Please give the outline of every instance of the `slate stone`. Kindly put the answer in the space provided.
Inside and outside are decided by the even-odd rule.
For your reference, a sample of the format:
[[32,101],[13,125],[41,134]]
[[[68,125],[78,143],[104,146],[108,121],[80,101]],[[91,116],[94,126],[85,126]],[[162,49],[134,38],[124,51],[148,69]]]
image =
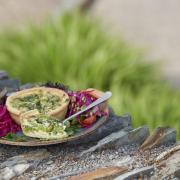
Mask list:
[[7,160],[0,164],[0,180],[9,180],[24,173],[26,171],[31,167],[34,166],[36,166],[37,162],[39,162],[49,157],[50,153],[45,149],[36,149],[38,150],[31,151],[24,154],[23,154],[9,158]]
[[20,85],[20,81],[15,79],[6,79],[4,80],[0,80],[0,91],[1,91],[6,88],[8,93],[11,93],[19,90]]
[[38,85],[34,83],[35,84],[31,83],[26,83],[28,84],[24,84],[20,86],[20,90],[22,90],[32,88]]
[[0,180],[9,180],[16,176],[17,176],[23,173],[30,168],[30,164],[25,160],[21,157],[19,157],[15,156],[17,157],[7,159],[5,162],[1,163],[0,168]]
[[178,174],[180,167],[180,150],[178,151],[177,151],[171,155],[166,159],[162,160],[164,161],[159,162],[157,167],[159,171],[158,173],[162,180],[163,179],[171,179],[171,176],[178,176]]
[[101,139],[109,135],[114,132],[116,132],[123,129],[127,131],[129,131],[133,129],[132,127],[132,123],[131,116],[127,114],[128,115],[120,116],[116,115],[110,107],[110,114],[108,120],[100,127],[90,135],[88,135],[82,139],[81,139],[74,141],[66,143],[69,145],[88,144],[96,142]]
[[6,167],[2,169],[0,169],[0,180],[8,180],[12,179],[12,178],[20,175],[25,172],[25,171],[29,169],[30,165],[28,164],[16,164],[12,167]]
[[88,153],[94,152],[95,150],[100,149],[111,147],[118,147],[129,144],[141,144],[149,135],[149,129],[147,126],[143,126],[143,127],[138,128],[131,131],[126,131],[125,129],[121,130],[118,131],[113,133],[98,141],[96,145],[93,146],[86,150],[82,151],[79,155],[79,157],[80,157]]
[[0,80],[8,79],[9,77],[6,71],[0,71]]
[[145,126],[140,127],[132,130],[132,131],[127,132],[127,134],[123,137],[119,138],[117,142],[116,141],[116,145],[117,147],[128,144],[138,144],[140,145],[146,140],[150,133],[149,131],[149,127],[145,125]]
[[175,177],[180,179],[180,168],[178,169],[174,172],[174,175]]
[[145,167],[137,169],[134,170],[123,174],[115,178],[114,180],[124,180],[139,179],[147,179],[148,176],[148,179],[153,175],[154,171],[154,167],[152,166],[147,166],[149,167]]
[[130,164],[132,164],[134,162],[134,158],[129,155],[125,156],[123,156],[119,159],[116,159],[110,162],[111,165],[118,166],[128,166],[129,168]]
[[176,145],[176,146],[163,152],[160,154],[159,154],[155,160],[156,163],[158,163],[166,159],[176,152],[179,151],[180,151],[180,145]]
[[174,128],[166,127],[160,127],[156,129],[152,134],[152,135],[147,138],[145,142],[141,145],[140,149],[144,150],[153,148],[157,146],[170,144],[171,143],[175,143],[176,141],[176,130]]

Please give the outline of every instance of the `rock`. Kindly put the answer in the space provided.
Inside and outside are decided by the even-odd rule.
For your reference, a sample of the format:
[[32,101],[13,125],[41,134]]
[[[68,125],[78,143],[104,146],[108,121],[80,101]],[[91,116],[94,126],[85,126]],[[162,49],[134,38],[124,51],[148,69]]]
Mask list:
[[113,112],[111,108],[110,109],[110,114],[108,119],[106,123],[105,123],[94,132],[90,135],[87,135],[87,136],[75,141],[67,143],[69,145],[76,145],[81,144],[92,143],[96,142],[101,139],[109,135],[114,132],[124,129],[128,130],[132,130],[132,126],[131,117],[130,115],[118,116]]
[[6,71],[0,71],[0,80],[6,79],[10,78],[9,77]]
[[31,151],[27,153],[21,155],[25,160],[32,161],[37,161],[45,159],[49,157],[50,156],[50,152],[47,151],[47,149],[38,149],[34,151]]
[[4,162],[0,164],[0,167],[1,169],[7,167],[15,166],[17,164],[27,164],[27,160],[24,160],[22,156],[16,156],[12,157],[8,159]]
[[84,172],[82,171],[74,171],[76,172],[67,173],[55,176],[49,178],[49,180],[59,180],[59,179],[71,176],[75,176],[76,175],[81,174]]
[[36,83],[32,84],[34,83],[26,83],[28,84],[24,84],[20,86],[20,90],[22,90],[32,88],[37,86],[37,84]]
[[21,158],[23,157],[17,157],[17,156],[13,158],[10,158],[6,161],[1,164],[0,167],[0,180],[9,180],[16,176],[20,175],[26,171],[27,170],[28,170],[31,165],[25,160]]
[[49,165],[53,164],[53,161],[50,161],[46,162],[47,165]]
[[127,136],[126,134],[125,136],[120,138],[116,143],[116,146],[120,146],[128,144],[137,144],[141,145],[146,139],[149,135],[149,130],[148,126],[144,126],[137,128],[131,131],[127,132]]
[[127,171],[128,169],[125,167],[108,167],[104,168],[99,168],[93,171],[89,172],[69,178],[69,180],[99,180],[108,179],[112,179]]
[[174,175],[178,176],[178,174],[180,167],[180,150],[176,152],[171,155],[171,156],[164,160],[157,164],[159,165],[157,167],[159,171],[158,174],[160,178],[161,176],[161,179],[170,179],[172,175],[173,176],[176,176]]
[[20,175],[26,171],[32,166],[36,164],[35,162],[40,161],[49,157],[50,153],[45,149],[38,149],[40,150],[32,151],[27,153],[12,157],[8,159],[4,162],[0,164],[0,180],[2,179],[3,180],[10,179],[16,176]]
[[136,169],[134,170],[121,175],[114,179],[115,180],[123,180],[138,179],[147,179],[147,177],[151,177],[153,175],[154,171],[154,167],[152,166],[147,166],[149,167],[145,167],[138,169]]
[[178,169],[174,172],[174,175],[175,177],[180,179],[180,168]]
[[160,163],[159,162],[166,159],[176,152],[180,150],[180,145],[178,145],[174,147],[161,153],[155,160],[156,163]]
[[174,128],[164,127],[160,127],[158,128],[157,128],[153,134],[147,138],[145,142],[141,145],[140,149],[144,150],[153,148],[157,146],[164,145],[171,143],[177,142],[176,141],[176,130]]
[[8,93],[11,93],[19,90],[20,82],[19,80],[11,79],[3,79],[5,80],[0,80],[0,90],[3,90],[5,87],[7,89]]
[[16,166],[9,168],[11,167],[6,167],[2,169],[0,169],[0,180],[9,180],[16,176],[18,176],[22,174],[27,170],[29,169],[30,165],[28,164],[19,164],[15,165]]
[[113,162],[111,163],[115,166],[121,166],[119,167],[124,166],[128,166],[128,165],[133,163],[134,159],[128,155],[129,156],[125,156],[118,160],[116,160]]
[[176,145],[180,145],[180,141],[178,141],[177,140]]
[[5,104],[7,96],[6,97],[7,93],[7,89],[5,88],[2,90],[0,90],[0,104]]
[[86,150],[82,151],[79,155],[79,157],[83,156],[83,155],[94,151],[98,149],[102,149],[106,147],[118,147],[123,145],[132,144],[140,144],[148,137],[149,133],[149,128],[146,126],[144,126],[133,130],[129,132],[125,130],[121,130],[117,132],[113,133],[108,136],[107,136],[99,141],[98,142],[95,146],[93,146]]
[[[39,150],[32,151],[16,156],[9,158],[7,162],[12,163],[17,161],[21,161],[20,160],[24,162],[25,161],[31,162],[32,161],[40,161],[49,157],[50,153],[45,149],[37,149]],[[4,164],[3,162],[1,166]]]

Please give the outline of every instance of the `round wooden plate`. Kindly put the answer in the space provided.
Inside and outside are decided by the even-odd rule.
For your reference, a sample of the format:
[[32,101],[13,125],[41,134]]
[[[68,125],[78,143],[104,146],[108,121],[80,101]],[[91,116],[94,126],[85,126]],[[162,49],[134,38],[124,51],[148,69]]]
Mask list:
[[92,133],[107,121],[108,117],[109,116],[104,116],[100,118],[89,128],[81,128],[79,131],[79,132],[72,136],[67,137],[67,138],[52,140],[42,140],[34,138],[32,138],[26,137],[28,138],[22,141],[11,141],[4,138],[0,138],[0,143],[3,144],[9,145],[22,146],[44,146],[56,144],[78,140]]

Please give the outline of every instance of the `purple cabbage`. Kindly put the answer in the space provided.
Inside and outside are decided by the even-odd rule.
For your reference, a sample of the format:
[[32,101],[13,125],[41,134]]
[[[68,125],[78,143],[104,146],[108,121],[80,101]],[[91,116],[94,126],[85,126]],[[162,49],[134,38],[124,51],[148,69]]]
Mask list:
[[[74,92],[69,92],[68,94],[70,98],[70,103],[68,109],[67,115],[66,116],[68,117],[72,115],[86,107],[96,100],[98,98],[96,98],[89,94],[89,91],[78,91]],[[77,119],[82,126],[82,121],[86,118],[94,115],[99,117],[105,114],[101,111],[99,107],[100,106],[95,106],[95,107],[88,111],[77,117]]]
[[0,137],[4,137],[5,136],[9,133],[15,133],[21,130],[21,127],[15,123],[11,117],[10,116],[8,111],[7,110],[6,106],[4,106],[0,105]]

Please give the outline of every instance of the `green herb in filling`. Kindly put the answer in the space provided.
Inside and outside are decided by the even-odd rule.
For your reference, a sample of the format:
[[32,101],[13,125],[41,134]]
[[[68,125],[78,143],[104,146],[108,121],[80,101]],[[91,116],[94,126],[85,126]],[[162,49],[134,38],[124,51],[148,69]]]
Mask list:
[[34,94],[29,95],[22,97],[20,97],[13,99],[11,103],[14,108],[16,108],[22,112],[26,112],[27,111],[36,109],[41,113],[46,113],[50,110],[54,110],[58,106],[63,105],[61,104],[65,102],[68,100],[64,97],[60,98],[59,96],[55,95],[52,94],[47,92],[48,93],[42,94],[44,93]]
[[42,115],[37,116],[31,117],[31,120],[27,121],[24,125],[24,131],[28,133],[29,132],[35,132],[42,131],[50,134],[53,133],[53,134],[64,133],[65,127],[65,126],[55,118],[48,116]]

